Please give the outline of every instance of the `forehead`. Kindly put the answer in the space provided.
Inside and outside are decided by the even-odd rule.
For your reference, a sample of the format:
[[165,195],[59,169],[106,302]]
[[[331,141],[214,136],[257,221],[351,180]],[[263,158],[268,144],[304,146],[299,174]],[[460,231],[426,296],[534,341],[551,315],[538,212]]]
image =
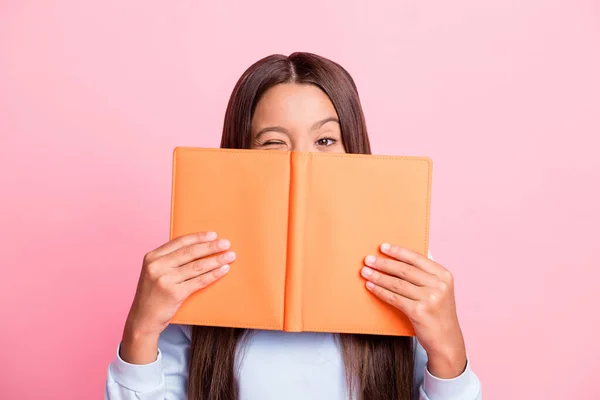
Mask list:
[[329,117],[338,117],[333,104],[329,98],[319,87],[309,84],[301,84],[287,83],[285,84],[279,84],[271,88],[263,94],[256,106],[252,120],[253,128],[255,125],[276,123],[280,124],[285,123],[299,124],[303,125],[307,124],[311,124],[318,120]]

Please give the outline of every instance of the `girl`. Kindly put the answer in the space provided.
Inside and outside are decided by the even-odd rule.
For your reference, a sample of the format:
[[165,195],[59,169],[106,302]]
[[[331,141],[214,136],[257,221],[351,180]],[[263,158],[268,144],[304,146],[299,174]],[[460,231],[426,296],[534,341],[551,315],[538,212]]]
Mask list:
[[[416,338],[322,333],[297,333],[176,325],[170,325],[169,321],[183,301],[192,293],[214,283],[228,273],[235,273],[235,244],[213,232],[201,232],[172,240],[145,255],[137,289],[115,358],[108,368],[105,397],[112,400],[146,399],[235,400],[303,399],[426,400],[481,400],[481,388],[477,378],[470,368],[455,306],[452,274],[429,258],[394,245],[382,244],[381,251],[392,259],[366,255],[361,273],[365,280],[365,289],[405,313],[415,328]],[[288,57],[280,55],[269,56],[252,65],[237,82],[226,110],[221,147],[226,148],[305,151],[371,154],[364,116],[354,81],[345,69],[328,59],[310,53],[294,53]]]

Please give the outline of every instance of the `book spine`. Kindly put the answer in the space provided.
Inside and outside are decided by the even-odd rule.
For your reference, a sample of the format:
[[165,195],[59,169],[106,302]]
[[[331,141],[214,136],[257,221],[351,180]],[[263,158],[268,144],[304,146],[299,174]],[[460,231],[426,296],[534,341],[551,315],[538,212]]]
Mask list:
[[288,228],[288,243],[285,284],[284,315],[284,331],[298,332],[303,330],[302,305],[302,270],[304,254],[305,240],[304,225],[306,214],[307,180],[307,174],[310,157],[310,153],[290,152],[290,182]]
[[171,192],[171,198],[170,215],[169,236],[169,240],[174,240],[174,223],[175,201],[175,191],[177,174],[176,163],[178,154],[180,150],[178,148],[174,148],[172,155],[172,169]]

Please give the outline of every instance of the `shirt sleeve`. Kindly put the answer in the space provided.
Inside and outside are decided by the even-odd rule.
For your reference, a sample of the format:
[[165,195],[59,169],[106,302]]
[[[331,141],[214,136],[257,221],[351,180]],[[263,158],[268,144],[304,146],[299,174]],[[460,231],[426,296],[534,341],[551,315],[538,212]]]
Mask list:
[[191,330],[189,326],[172,324],[168,326],[161,334],[159,341],[159,348],[156,360],[150,364],[136,365],[128,363],[119,356],[120,343],[117,349],[116,356],[108,367],[108,374],[105,387],[105,400],[182,400],[186,398],[188,375],[187,369],[191,342]]
[[470,367],[470,360],[467,361],[467,365],[462,374],[457,377],[450,379],[444,379],[433,376],[429,371],[427,367],[427,354],[419,342],[415,340],[416,344],[414,380],[415,384],[415,400],[482,400],[481,386],[479,380]]

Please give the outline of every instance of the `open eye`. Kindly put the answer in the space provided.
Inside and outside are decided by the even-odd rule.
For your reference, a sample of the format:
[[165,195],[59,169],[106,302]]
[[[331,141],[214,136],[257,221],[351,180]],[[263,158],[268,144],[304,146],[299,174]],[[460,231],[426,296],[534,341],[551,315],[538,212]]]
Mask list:
[[317,140],[316,144],[320,146],[328,147],[333,145],[338,142],[336,141],[338,140],[328,137],[324,137]]

